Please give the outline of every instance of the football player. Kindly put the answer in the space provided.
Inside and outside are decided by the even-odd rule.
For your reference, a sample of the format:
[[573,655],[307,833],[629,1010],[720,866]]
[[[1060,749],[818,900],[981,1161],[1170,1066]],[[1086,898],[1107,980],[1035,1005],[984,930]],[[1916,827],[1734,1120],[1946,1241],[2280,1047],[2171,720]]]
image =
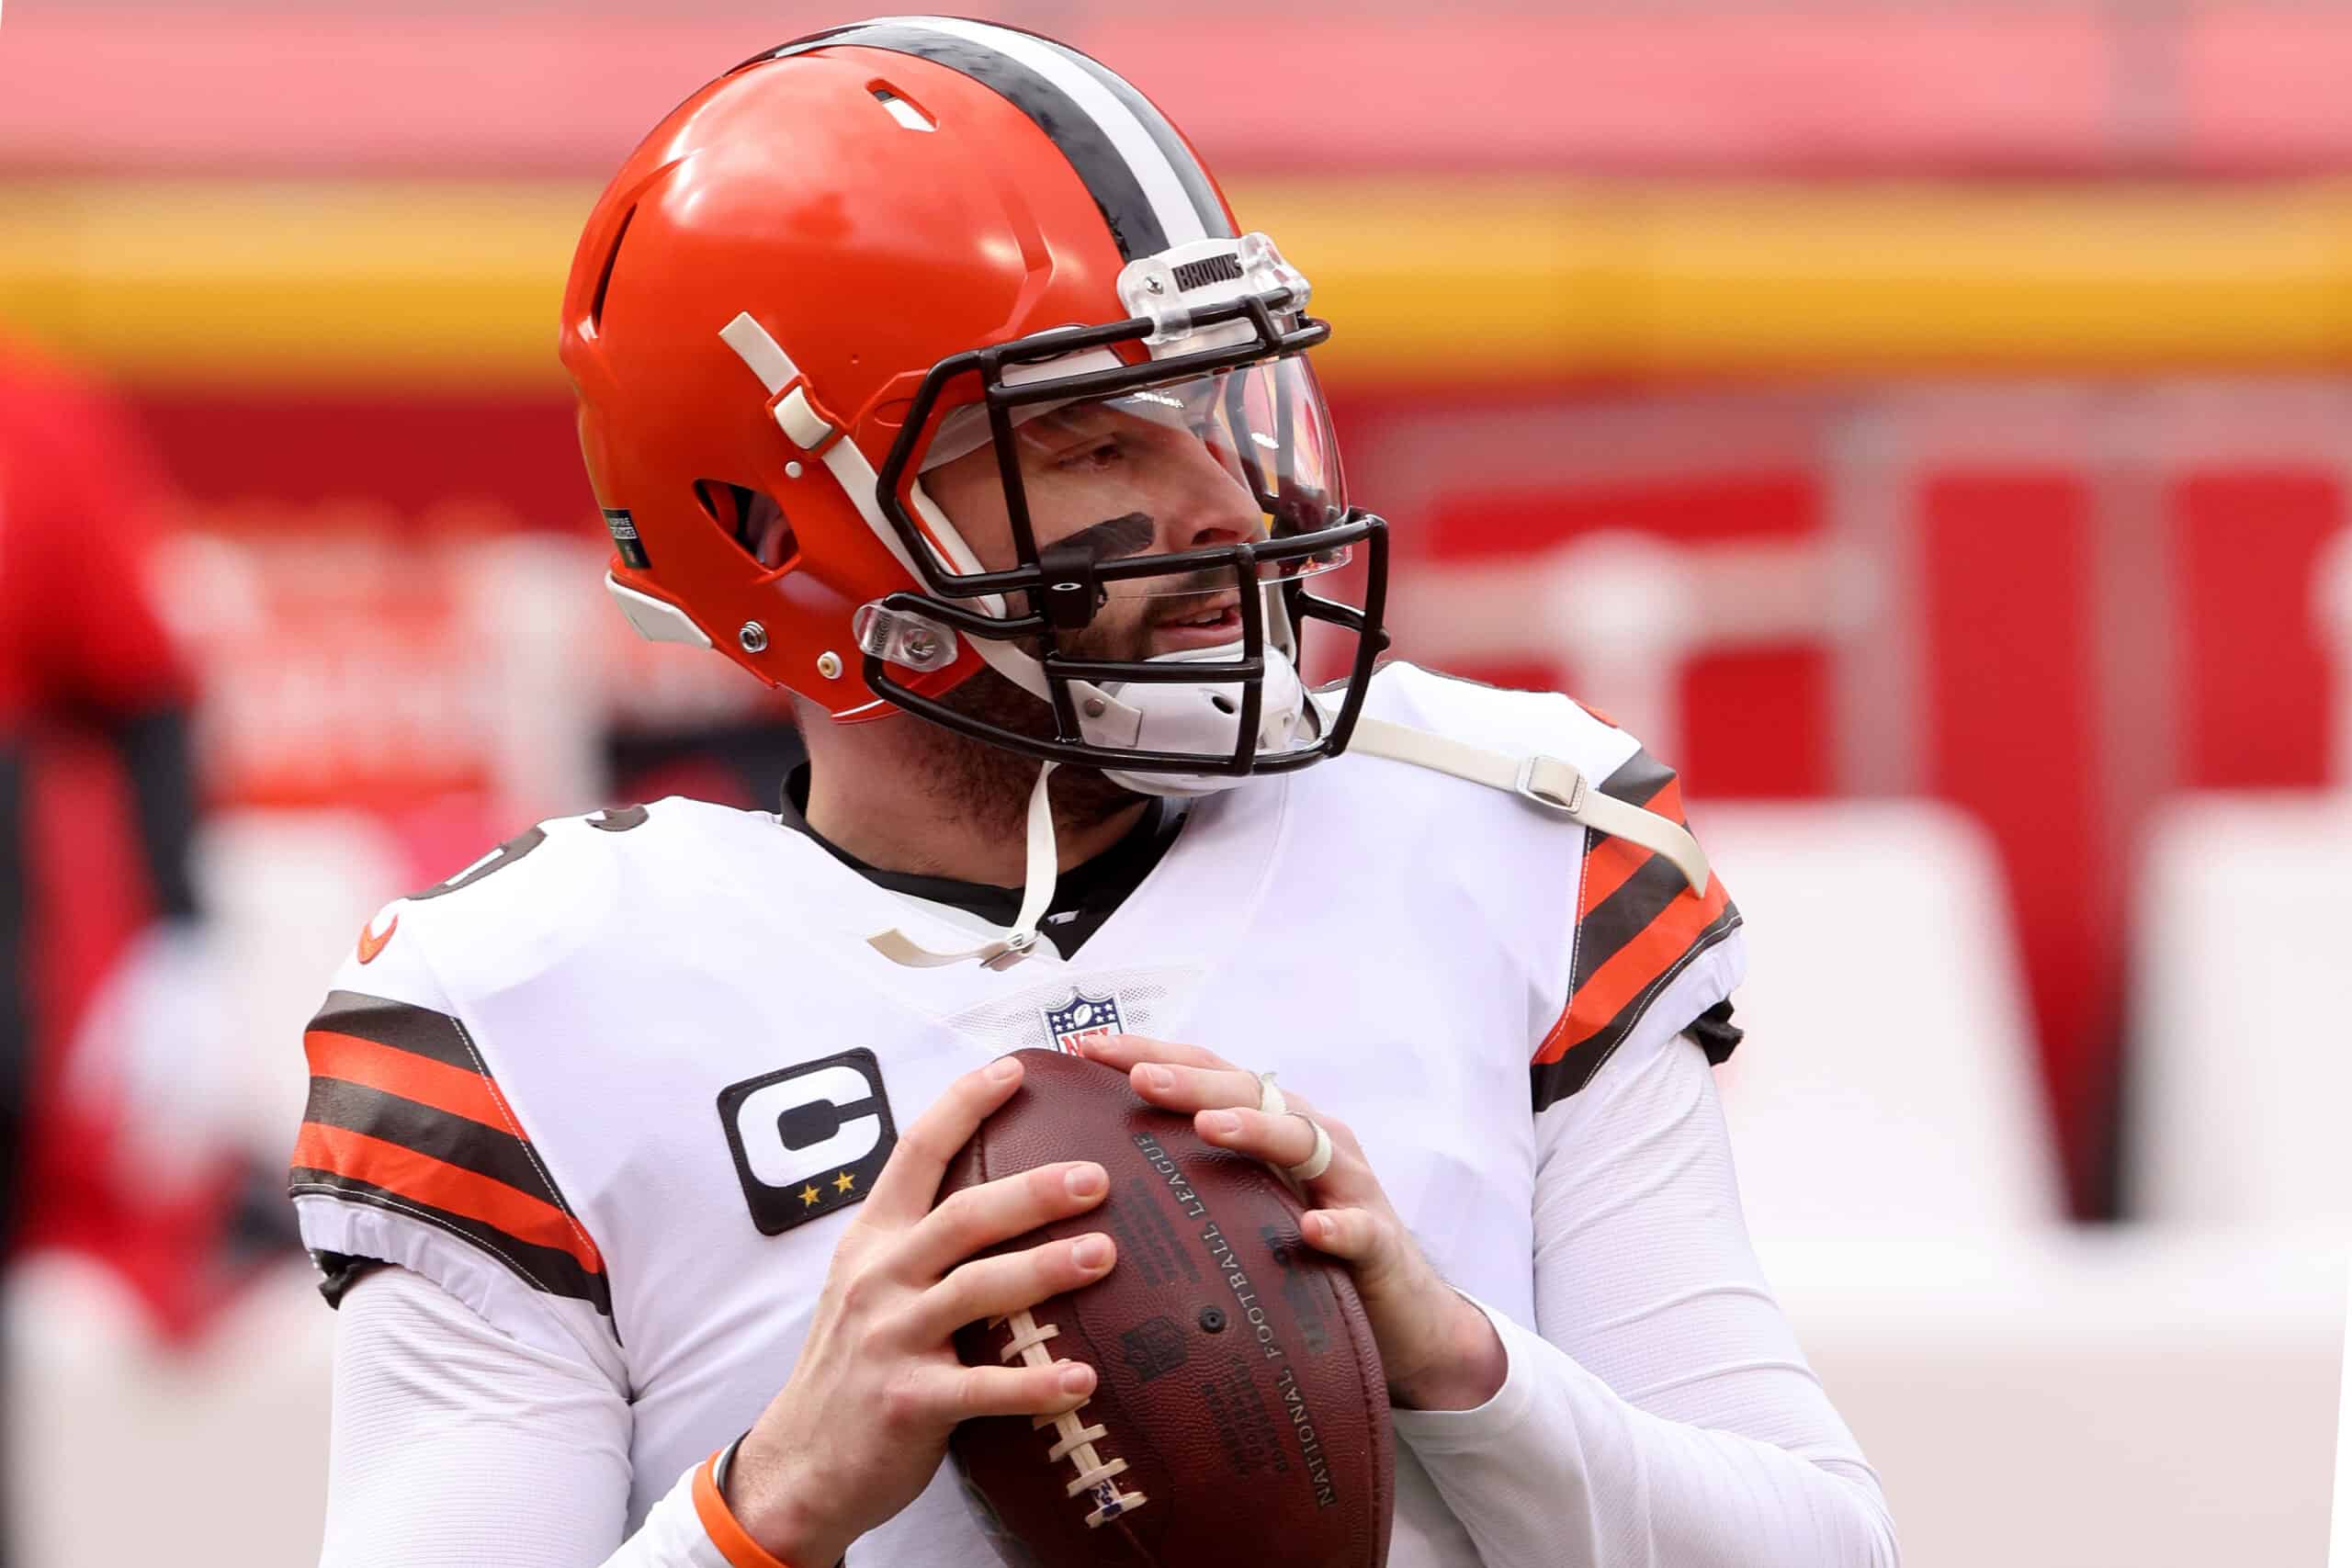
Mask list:
[[[718,652],[797,695],[809,757],[771,815],[675,800],[544,823],[371,922],[307,1037],[313,1088],[291,1180],[303,1231],[342,1309],[325,1563],[966,1568],[991,1551],[941,1458],[961,1418],[1071,1410],[1093,1387],[1084,1364],[965,1369],[950,1337],[1124,1266],[1106,1234],[996,1255],[993,1246],[1101,1202],[1108,1173],[1064,1162],[933,1201],[945,1162],[1022,1078],[1013,1049],[1059,1045],[1127,1072],[1137,1092],[1301,1182],[1306,1241],[1351,1264],[1388,1373],[1398,1452],[1392,1563],[1848,1565],[1894,1560],[1882,1493],[1769,1295],[1744,1234],[1708,1067],[1732,1047],[1740,919],[1684,824],[1675,777],[1605,719],[1559,695],[1501,692],[1377,660],[1388,565],[1385,523],[1351,504],[1308,358],[1331,329],[1307,313],[1309,284],[1265,235],[1242,230],[1181,134],[1121,76],[1047,39],[976,21],[915,17],[833,29],[750,60],[690,97],[631,156],[588,220],[561,322],[588,468],[616,547],[605,586],[643,635]],[[1298,664],[1307,633],[1335,638],[1344,679],[1310,694]],[[1317,595],[1317,575],[1360,571],[1362,611]],[[1238,1529],[1236,1561],[1282,1560]]]

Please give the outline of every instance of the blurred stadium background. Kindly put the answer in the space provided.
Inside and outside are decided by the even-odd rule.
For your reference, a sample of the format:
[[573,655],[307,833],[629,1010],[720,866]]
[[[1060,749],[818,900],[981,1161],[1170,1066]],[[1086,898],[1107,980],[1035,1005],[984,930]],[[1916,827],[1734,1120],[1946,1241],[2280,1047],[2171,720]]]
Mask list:
[[[1360,497],[1397,525],[1403,653],[1497,682],[1566,684],[1675,759],[1753,940],[1749,1044],[1723,1074],[1753,1227],[1784,1303],[1886,1482],[1912,1564],[2315,1563],[2325,1548],[2344,1312],[2352,963],[2352,8],[2202,0],[1947,4],[1742,3],[1257,6],[1206,0],[1174,11],[1112,3],[992,7],[1114,62],[1189,130],[1242,214],[1303,265],[1337,333],[1322,363]],[[10,1480],[22,1562],[55,1568],[114,1561],[127,1489],[180,1562],[273,1567],[315,1558],[331,1329],[266,1197],[300,1113],[299,1032],[334,962],[383,898],[445,876],[533,818],[673,790],[752,802],[777,765],[780,708],[718,663],[635,644],[595,589],[603,550],[553,351],[555,303],[577,227],[605,174],[673,103],[727,63],[851,13],[734,0],[323,4],[16,0],[0,32],[0,333],[114,387],[180,498],[147,574],[197,675],[205,826],[196,866],[220,979],[174,1072],[231,1153],[152,1204],[137,1177],[152,1122],[51,1132],[8,1292]],[[29,874],[45,1082],[59,1083],[148,907],[108,755],[58,725],[37,750]]]

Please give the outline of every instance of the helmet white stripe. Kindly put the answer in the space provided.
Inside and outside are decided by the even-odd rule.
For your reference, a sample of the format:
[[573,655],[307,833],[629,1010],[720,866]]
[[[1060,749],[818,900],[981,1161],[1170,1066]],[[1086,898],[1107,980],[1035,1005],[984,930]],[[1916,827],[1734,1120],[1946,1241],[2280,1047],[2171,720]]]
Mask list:
[[910,27],[956,38],[1002,55],[1046,81],[1084,112],[1114,147],[1139,184],[1171,247],[1209,237],[1202,218],[1167,152],[1136,114],[1091,73],[1054,47],[1029,34],[990,24],[944,17],[917,16],[876,19],[877,23]]

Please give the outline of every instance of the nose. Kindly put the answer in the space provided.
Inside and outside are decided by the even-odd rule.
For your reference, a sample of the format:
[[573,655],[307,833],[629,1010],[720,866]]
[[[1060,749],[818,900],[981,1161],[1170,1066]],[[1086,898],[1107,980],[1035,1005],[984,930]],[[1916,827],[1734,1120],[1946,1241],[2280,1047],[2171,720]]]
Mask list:
[[1165,547],[1173,550],[1206,548],[1258,537],[1262,532],[1262,515],[1250,491],[1224,462],[1203,443],[1188,440],[1182,504],[1170,510],[1169,536]]

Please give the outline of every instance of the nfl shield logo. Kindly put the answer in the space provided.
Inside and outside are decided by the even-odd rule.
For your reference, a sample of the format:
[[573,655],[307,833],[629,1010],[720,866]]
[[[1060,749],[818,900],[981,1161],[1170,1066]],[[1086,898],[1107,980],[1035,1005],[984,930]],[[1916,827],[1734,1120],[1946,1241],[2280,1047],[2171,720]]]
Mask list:
[[1081,1041],[1122,1033],[1123,1028],[1115,995],[1094,998],[1074,989],[1070,1000],[1064,1006],[1044,1010],[1046,1032],[1057,1048],[1075,1055]]

